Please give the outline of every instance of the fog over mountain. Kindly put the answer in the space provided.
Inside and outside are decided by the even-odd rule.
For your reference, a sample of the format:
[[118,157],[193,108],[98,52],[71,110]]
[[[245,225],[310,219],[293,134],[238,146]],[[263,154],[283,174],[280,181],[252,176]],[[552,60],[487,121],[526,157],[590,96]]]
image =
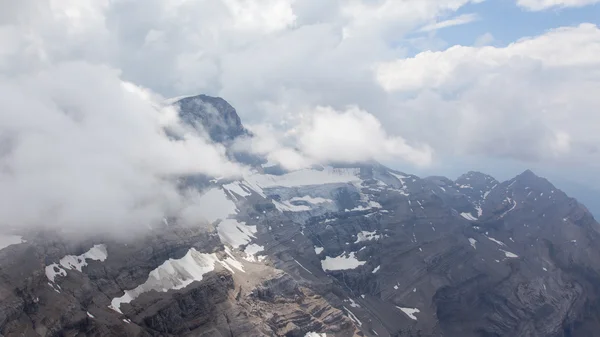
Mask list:
[[600,328],[600,226],[592,214],[600,215],[600,132],[600,95],[600,0],[354,0],[325,2],[313,0],[0,0],[0,336],[278,336],[301,337],[393,336],[533,336],[574,337],[593,336]]
[[[494,160],[508,169],[512,160],[521,163],[518,172],[533,166],[553,167],[552,173],[586,184],[595,184],[594,172],[598,169],[596,95],[600,38],[597,1],[407,1],[354,1],[326,4],[311,0],[243,1],[146,1],[142,7],[137,1],[121,0],[82,0],[3,2],[0,20],[0,40],[4,47],[0,59],[1,78],[24,96],[29,89],[13,87],[19,82],[40,80],[40,73],[59,73],[63,81],[82,81],[80,90],[92,83],[82,80],[96,72],[111,72],[120,79],[166,98],[203,93],[225,98],[235,106],[246,125],[267,138],[254,146],[261,151],[270,150],[291,168],[326,159],[350,160],[351,156],[372,157],[377,160],[395,160],[402,167],[413,164],[439,166],[442,174],[450,171],[448,158],[476,157],[480,161]],[[338,151],[348,134],[354,134],[361,151]],[[496,25],[499,13],[510,14],[514,23],[510,30]],[[100,104],[111,99],[88,89],[90,104]],[[328,139],[329,148],[314,147],[322,134],[333,137]],[[64,70],[73,62],[81,64],[78,72]],[[300,157],[286,149],[300,147]],[[356,124],[365,126],[364,134],[356,132]],[[338,135],[329,127],[333,122],[340,130]],[[372,143],[361,140],[374,134]],[[582,174],[570,174],[577,168]]]

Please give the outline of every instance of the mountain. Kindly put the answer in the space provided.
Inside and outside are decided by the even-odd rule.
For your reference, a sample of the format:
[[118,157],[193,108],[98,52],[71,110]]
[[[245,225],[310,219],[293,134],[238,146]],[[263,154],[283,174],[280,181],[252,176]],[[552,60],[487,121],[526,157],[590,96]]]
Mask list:
[[172,104],[179,112],[179,117],[183,123],[195,129],[201,134],[205,134],[213,142],[225,145],[227,149],[227,154],[230,159],[247,165],[258,166],[268,161],[251,153],[236,151],[233,146],[236,141],[241,141],[246,137],[251,137],[252,135],[242,124],[241,120],[236,111],[228,102],[219,97],[213,97],[205,95],[197,95],[177,99],[167,102]]
[[553,178],[552,181],[556,185],[567,194],[574,195],[581,202],[586,205],[595,218],[600,218],[600,191],[588,185],[587,186],[579,183],[573,182],[567,179],[563,178]]
[[228,102],[219,97],[213,97],[205,95],[199,95],[182,98],[174,102],[173,105],[178,108],[180,118],[184,123],[203,130],[208,133],[209,138],[214,142],[223,143],[230,142],[239,137],[249,134],[242,124],[241,120],[236,111]]
[[[198,207],[204,207],[212,228],[184,226],[171,219],[132,242],[121,242],[105,236],[70,241],[54,233],[22,233],[22,237],[6,235],[0,239],[0,332],[5,336],[432,336],[594,336],[600,327],[600,226],[584,206],[529,170],[504,183],[479,172],[469,172],[454,181],[444,177],[422,178],[374,163],[340,166],[321,166],[289,172],[268,172],[259,165],[239,180],[212,180],[202,186]],[[200,123],[216,141],[227,142],[246,133],[234,109],[221,99],[200,96],[178,104],[182,116],[189,124]]]

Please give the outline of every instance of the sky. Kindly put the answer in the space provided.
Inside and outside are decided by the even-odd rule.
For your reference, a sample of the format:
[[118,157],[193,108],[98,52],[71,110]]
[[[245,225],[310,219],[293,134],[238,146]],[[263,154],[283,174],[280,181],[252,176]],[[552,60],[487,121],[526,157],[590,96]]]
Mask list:
[[[228,160],[221,144],[214,144],[179,122],[176,111],[162,103],[166,98],[203,93],[223,97],[232,104],[255,135],[244,150],[259,153],[291,170],[319,163],[377,160],[399,170],[425,175],[446,175],[453,178],[469,170],[480,170],[505,180],[528,168],[579,193],[575,186],[585,186],[587,196],[600,189],[596,173],[600,165],[600,94],[600,0],[187,0],[0,0],[0,189],[1,225],[55,223],[64,228],[77,228],[82,223],[119,227],[123,222],[150,223],[188,207],[192,200],[177,189],[177,176],[191,174],[231,177],[243,175],[247,168]],[[176,140],[165,136],[165,128],[180,135]]]

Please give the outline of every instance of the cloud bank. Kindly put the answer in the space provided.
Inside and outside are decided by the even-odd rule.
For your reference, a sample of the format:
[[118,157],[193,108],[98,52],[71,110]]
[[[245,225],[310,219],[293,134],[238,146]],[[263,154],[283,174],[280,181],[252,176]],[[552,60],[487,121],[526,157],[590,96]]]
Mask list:
[[[154,225],[165,216],[174,215],[187,203],[185,193],[178,189],[177,178],[187,175],[234,176],[242,173],[243,168],[225,158],[225,149],[185,129],[178,121],[177,112],[170,108],[160,106],[150,92],[122,80],[118,71],[107,67],[78,63],[62,63],[39,72],[8,78],[0,78],[0,92],[4,93],[0,106],[0,208],[2,227],[58,227],[72,232],[96,228],[109,231],[127,226],[132,229]],[[166,130],[178,135],[178,141],[167,137]]]
[[[465,156],[564,166],[566,171],[583,166],[592,172],[600,166],[597,107],[600,103],[596,88],[600,85],[600,30],[596,24],[585,23],[553,29],[505,44],[483,31],[475,44],[441,42],[435,31],[487,18],[478,12],[480,0],[357,0],[324,2],[315,0],[63,0],[41,1],[3,1],[0,5],[0,152],[0,215],[4,226],[51,224],[70,229],[119,226],[152,222],[188,206],[190,198],[178,190],[177,177],[188,174],[234,176],[245,169],[227,160],[223,149],[177,123],[176,113],[159,105],[161,98],[202,93],[223,97],[237,108],[245,124],[251,125],[257,139],[239,146],[291,169],[328,161],[347,162],[375,160],[398,163],[398,168],[439,164],[440,158]],[[514,0],[511,5],[530,11],[590,5],[596,0]],[[175,140],[165,136],[164,128],[181,135]]]
[[[422,52],[413,57],[378,64],[375,75],[380,86],[392,94],[413,93],[413,98],[398,102],[398,109],[419,113],[420,118],[410,119],[411,125],[425,131],[421,136],[437,150],[446,153],[484,155],[550,163],[566,163],[599,167],[598,147],[600,140],[592,129],[600,121],[594,107],[600,102],[594,90],[600,83],[600,61],[596,56],[600,51],[600,29],[591,23],[556,29],[539,36],[524,39],[503,47],[479,47],[455,46],[439,52]],[[403,125],[402,121],[411,116],[403,116],[397,119],[398,125]]]
[[534,11],[538,11],[556,8],[581,7],[594,4],[600,3],[600,0],[517,0],[517,4],[522,7],[528,10]]
[[371,114],[352,105],[341,112],[329,107],[321,107],[298,114],[299,121],[293,124],[293,128],[283,131],[263,125],[259,125],[252,128],[254,135],[253,139],[244,139],[237,147],[244,148],[248,151],[265,156],[269,163],[279,165],[290,170],[298,169],[320,164],[335,163],[358,163],[368,161],[383,161],[393,159],[402,160],[418,166],[426,166],[432,163],[433,151],[427,144],[408,144],[406,140],[401,137],[388,135],[377,118]]

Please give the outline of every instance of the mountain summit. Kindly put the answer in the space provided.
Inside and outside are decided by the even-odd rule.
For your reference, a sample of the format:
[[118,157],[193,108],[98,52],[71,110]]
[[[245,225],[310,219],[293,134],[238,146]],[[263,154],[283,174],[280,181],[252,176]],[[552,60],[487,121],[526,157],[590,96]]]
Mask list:
[[177,100],[172,104],[179,109],[181,120],[185,123],[194,127],[200,127],[206,131],[210,137],[212,141],[220,143],[230,142],[236,138],[248,134],[248,132],[242,124],[241,120],[236,111],[228,102],[219,97],[213,97],[205,95],[198,95],[182,98]]

